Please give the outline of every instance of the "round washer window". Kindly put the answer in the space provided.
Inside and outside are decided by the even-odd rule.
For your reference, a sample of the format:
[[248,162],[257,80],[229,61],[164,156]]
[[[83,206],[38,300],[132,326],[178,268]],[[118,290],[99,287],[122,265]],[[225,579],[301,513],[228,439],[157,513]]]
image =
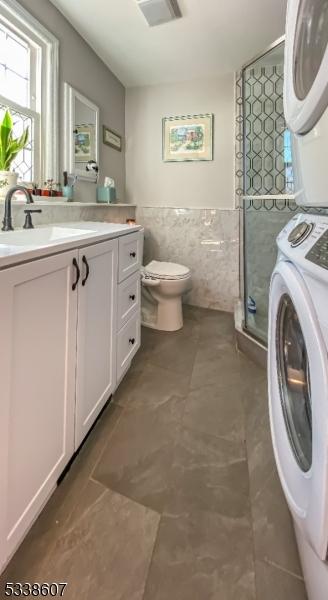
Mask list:
[[294,50],[294,86],[296,95],[299,100],[304,100],[310,91],[318,72],[325,53],[328,41],[328,0],[300,0],[299,9],[296,28]]
[[282,408],[290,444],[298,464],[304,473],[310,469],[312,462],[312,417],[311,394],[309,364],[305,341],[296,310],[290,297],[285,293],[281,299],[278,313],[276,339],[277,363]]

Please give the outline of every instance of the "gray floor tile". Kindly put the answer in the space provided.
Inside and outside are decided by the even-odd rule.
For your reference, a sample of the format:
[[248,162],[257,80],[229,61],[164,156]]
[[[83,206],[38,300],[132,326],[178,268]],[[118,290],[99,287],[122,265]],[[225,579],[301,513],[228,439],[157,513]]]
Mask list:
[[186,406],[183,420],[183,424],[188,427],[195,430],[214,435],[233,441],[245,441],[245,434],[243,408],[241,397],[241,387],[238,383],[227,386],[215,385],[208,385],[189,392],[186,397]]
[[250,358],[241,352],[239,350],[238,352],[240,359],[240,373],[242,378],[244,379],[245,389],[250,388],[255,384],[260,382],[267,381],[267,371],[261,365],[257,364]]
[[162,511],[172,491],[170,485],[174,446],[178,429],[183,415],[184,402],[182,398],[174,397],[169,399],[162,399],[161,403],[147,404],[147,411],[144,406],[138,408],[126,409],[108,445],[94,471],[93,478],[112,489],[160,512]]
[[[142,600],[146,578],[159,523],[159,516],[154,512],[104,488],[90,481],[80,502],[83,506],[78,506],[67,530],[55,543],[47,561],[40,573],[44,581],[67,581],[67,589],[64,597],[70,600],[89,600],[93,598],[100,600]],[[95,486],[99,489],[97,495],[89,490]]]
[[188,319],[192,320],[196,323],[198,323],[199,329],[199,335],[201,339],[208,339],[212,337],[226,337],[233,341],[234,337],[234,323],[233,314],[221,311],[214,311],[210,309],[201,308],[188,305],[184,305],[184,313]]
[[83,501],[87,506],[90,499],[99,493],[100,487],[97,483],[93,486],[88,485],[89,477],[112,433],[122,413],[122,408],[109,404],[89,436],[79,454],[64,479],[53,494],[12,560],[4,576],[20,581],[19,576],[29,581],[38,575],[44,564],[49,558],[49,552],[55,542],[65,532],[77,506],[84,507]]
[[272,475],[261,492],[256,497],[252,503],[253,526],[254,530],[255,556],[259,559],[261,558],[280,566],[289,571],[297,575],[301,576],[302,573],[297,550],[291,516],[283,494],[276,469],[274,469]]
[[257,600],[307,600],[307,597],[304,583],[301,579],[297,578],[292,575],[264,562],[258,561],[256,564],[256,578]]
[[252,499],[259,493],[268,479],[275,465],[271,436],[268,405],[266,378],[262,381],[258,381],[249,389],[243,395],[243,399],[245,414],[245,422],[248,462],[250,481],[250,490]]
[[[123,399],[122,395],[119,401],[120,405],[138,409],[143,408],[147,409],[165,402],[174,395],[184,396],[188,393],[190,377],[189,375],[177,373],[171,370],[154,365],[148,362],[145,362],[142,372],[136,381],[128,380],[126,384],[128,391]],[[120,388],[118,388],[118,394],[120,394]]]
[[259,408],[263,415],[263,408],[268,409],[267,372],[259,366],[253,363],[241,354],[240,355],[240,361],[239,365],[243,386],[242,399],[243,401],[246,420],[250,418],[257,418],[257,412]]
[[154,512],[110,491],[105,491],[87,510],[81,513],[67,534],[60,539],[53,550],[51,558],[52,565],[51,576],[57,578],[61,577],[68,581],[70,593],[67,597],[73,600],[89,600],[93,598],[100,600],[142,600],[148,570],[159,523],[159,516]]
[[138,383],[142,375],[145,366],[145,362],[136,362],[134,361],[131,368],[123,379],[118,387],[114,393],[113,398],[113,403],[118,405],[124,408],[133,399],[136,389],[138,389]]
[[[129,600],[255,600],[255,577],[253,532],[257,560],[257,600],[306,599],[302,580],[287,572],[300,573],[294,535],[287,507],[276,476],[269,429],[265,371],[235,349],[233,317],[223,312],[184,306],[184,329],[172,334],[142,328],[142,348],[137,354],[128,373],[61,484],[57,489],[3,575],[7,579],[24,580],[69,579],[69,588],[65,595],[67,599]],[[149,576],[143,599],[148,572]]]
[[86,480],[90,475],[93,470],[116,427],[123,413],[123,409],[111,402],[104,411],[86,440],[71,468],[69,472],[70,477],[78,478]]
[[[85,510],[99,498],[104,493],[104,488],[98,484],[87,481],[84,487],[81,489],[79,494],[75,493],[73,503],[71,495],[69,498],[65,497],[65,501],[67,513],[64,520],[63,510],[63,505],[58,505],[58,511],[56,502],[51,509],[48,504],[18,550],[14,557],[1,577],[1,584],[5,581],[47,581],[43,576],[51,571],[52,565],[51,553],[57,542],[65,535],[72,523],[74,523],[76,515]],[[50,581],[56,581],[54,578]]]
[[246,518],[238,519],[230,519],[214,513],[202,512],[193,512],[188,515],[162,517],[146,588],[144,600],[255,600],[255,587],[251,532],[249,522]]
[[205,341],[200,343],[198,351],[196,355],[191,381],[191,388],[196,389],[208,385],[217,385],[226,386],[242,381],[240,371],[240,366],[241,360],[239,354],[231,343],[222,339],[212,344],[210,340]]
[[190,376],[193,368],[194,362],[198,347],[198,338],[191,335],[180,335],[180,332],[173,332],[172,334],[159,337],[157,346],[153,350],[152,354],[149,360],[152,364],[162,367],[164,364],[166,369],[169,369],[175,372]]
[[229,517],[241,517],[245,515],[250,516],[248,477],[247,464],[243,444],[232,442],[199,432],[183,428],[179,434],[175,449],[172,469],[173,491],[169,496],[165,509],[167,513],[178,514],[194,510],[204,510],[216,512]]
[[208,336],[200,337],[199,341],[198,350],[198,360],[203,362],[209,360],[218,360],[220,361],[226,357],[230,358],[235,359],[241,356],[241,355],[237,350],[236,346],[233,340],[228,336],[221,334],[213,336]]

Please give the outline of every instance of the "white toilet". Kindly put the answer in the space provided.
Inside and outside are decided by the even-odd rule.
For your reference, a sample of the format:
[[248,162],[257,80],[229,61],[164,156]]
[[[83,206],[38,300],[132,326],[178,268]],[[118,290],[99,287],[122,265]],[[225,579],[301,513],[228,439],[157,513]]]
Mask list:
[[186,267],[172,262],[151,261],[148,265],[142,268],[142,324],[155,329],[165,331],[175,331],[183,328],[182,299],[183,294],[191,290],[191,271]]

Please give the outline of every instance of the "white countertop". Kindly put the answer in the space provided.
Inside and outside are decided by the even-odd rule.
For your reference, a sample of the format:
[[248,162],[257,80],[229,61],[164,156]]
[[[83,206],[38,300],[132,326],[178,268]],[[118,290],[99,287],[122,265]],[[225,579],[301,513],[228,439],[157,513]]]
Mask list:
[[[133,225],[97,222],[89,222],[82,221],[68,223],[70,222],[52,224],[36,227],[30,230],[17,229],[9,232],[0,232],[0,269],[37,259],[54,254],[122,236],[140,230],[141,226],[137,225]],[[65,234],[65,229],[69,229],[67,237]]]

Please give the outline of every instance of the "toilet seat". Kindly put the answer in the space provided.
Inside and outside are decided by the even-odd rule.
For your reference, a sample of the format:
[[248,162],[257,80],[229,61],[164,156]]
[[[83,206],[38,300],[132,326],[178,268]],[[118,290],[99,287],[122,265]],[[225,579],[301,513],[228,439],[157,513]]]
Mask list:
[[147,278],[152,278],[162,280],[177,280],[186,279],[190,277],[191,273],[189,268],[179,264],[170,262],[158,261],[153,260],[147,265],[143,268],[144,276]]

